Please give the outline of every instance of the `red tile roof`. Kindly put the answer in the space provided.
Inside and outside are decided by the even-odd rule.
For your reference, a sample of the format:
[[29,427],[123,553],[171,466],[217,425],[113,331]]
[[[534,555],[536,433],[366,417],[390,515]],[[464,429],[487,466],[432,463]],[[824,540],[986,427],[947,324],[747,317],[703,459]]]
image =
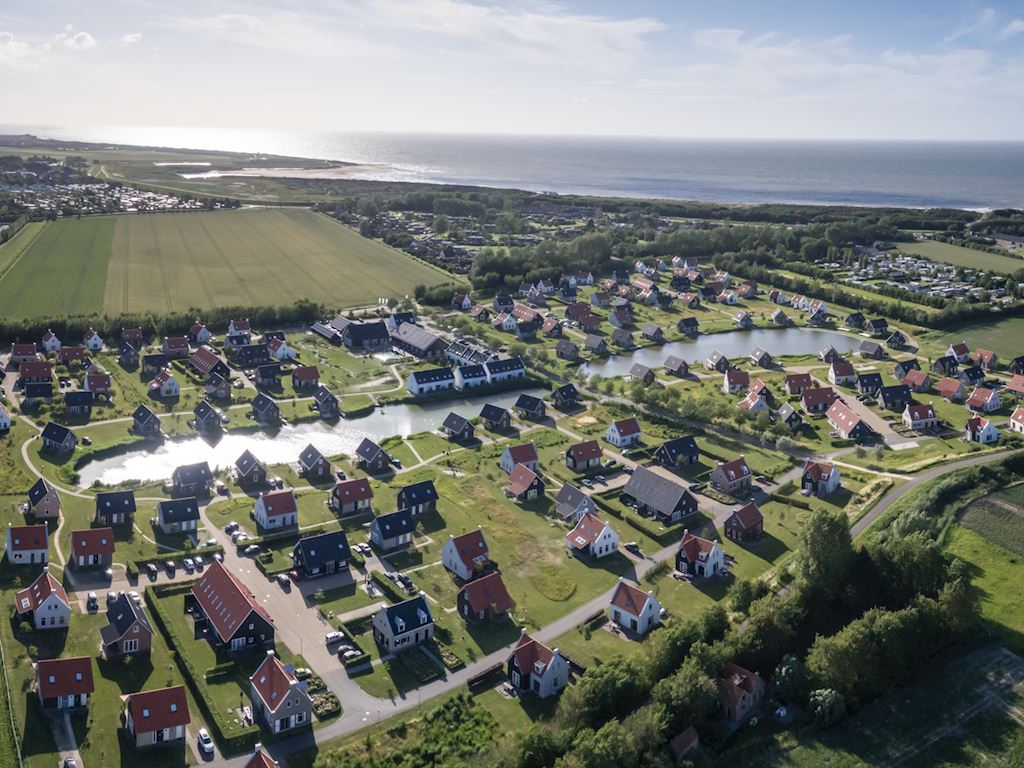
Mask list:
[[56,595],[58,599],[70,608],[70,603],[63,587],[53,576],[49,571],[45,571],[27,588],[18,592],[15,599],[15,605],[19,614],[24,614],[35,610],[52,595]]
[[1024,394],[1024,375],[1018,374],[1014,374],[1010,382],[1005,385],[1007,390],[1020,394]]
[[687,531],[680,542],[678,550],[684,552],[687,562],[705,562],[717,545],[713,542],[709,540],[695,535]]
[[569,447],[567,451],[576,462],[589,461],[595,459],[599,459],[602,455],[602,450],[597,440],[589,440]]
[[742,529],[747,530],[755,528],[759,525],[763,524],[763,515],[755,502],[750,502],[732,513],[725,523],[727,527],[738,527]]
[[854,366],[849,361],[842,359],[834,359],[831,365],[831,369],[835,378],[854,376],[856,373]]
[[964,342],[951,345],[952,351],[954,355],[958,357],[970,354],[969,353],[969,346]]
[[8,538],[11,549],[17,552],[48,550],[47,526],[42,524],[23,526],[12,526],[8,528]]
[[185,688],[181,685],[171,687],[129,694],[126,698],[136,734],[161,730],[189,724],[190,717]]
[[480,528],[452,537],[451,542],[459,558],[466,567],[469,572],[473,572],[477,567],[480,556],[489,561],[489,548]]
[[749,372],[734,368],[730,368],[725,373],[725,378],[730,388],[740,386],[745,387],[749,386],[750,381]]
[[298,366],[292,370],[292,376],[293,380],[306,381],[315,381],[319,379],[319,372],[317,366]]
[[629,436],[641,433],[641,429],[637,420],[635,417],[630,417],[625,419],[616,420],[613,425],[621,436]]
[[238,628],[254,610],[269,623],[273,624],[273,620],[265,609],[259,604],[251,591],[232,573],[220,562],[215,560],[192,588],[192,592],[203,611],[222,640],[226,641],[234,635]]
[[515,608],[515,602],[509,594],[501,576],[499,572],[493,572],[485,576],[467,583],[461,591],[465,593],[467,601],[471,609],[475,612],[490,610],[496,613],[506,613]]
[[915,421],[927,419],[932,419],[936,418],[936,414],[933,405],[929,404],[908,404],[907,409],[911,419]]
[[333,492],[336,497],[341,503],[363,501],[368,500],[373,498],[373,492],[371,487],[367,478],[356,478],[339,482],[336,485]]
[[822,405],[830,405],[838,399],[838,396],[831,387],[823,387],[815,388],[804,388],[802,394],[802,400],[805,407],[809,409],[819,407]]
[[536,663],[540,662],[546,667],[551,661],[554,655],[552,650],[540,642],[532,638],[524,630],[511,654],[516,659],[519,669],[530,672],[534,672]]
[[279,768],[279,764],[275,761],[261,748],[260,748],[245,765],[245,768]]
[[80,555],[112,555],[115,550],[114,534],[112,528],[107,527],[75,531],[71,534],[73,554],[76,558]]
[[185,336],[170,336],[164,338],[164,344],[168,349],[177,350],[189,350],[189,339]]
[[43,660],[37,661],[36,672],[39,694],[44,699],[83,694],[93,694],[94,688],[92,661],[89,656]]
[[1024,407],[1020,406],[1017,406],[1014,411],[1010,418],[1011,422],[1024,425]]
[[271,711],[275,711],[280,706],[287,696],[291,687],[298,680],[285,667],[273,653],[269,653],[250,678],[253,687]]
[[207,374],[211,372],[218,363],[223,361],[212,348],[204,345],[192,352],[188,359],[190,364],[202,373]]
[[721,468],[727,480],[731,481],[751,474],[749,467],[745,461],[745,457],[741,457],[722,464]]
[[843,433],[848,434],[862,421],[861,418],[840,400],[835,400],[827,412],[827,418]]
[[512,461],[513,465],[520,464],[524,464],[538,461],[537,453],[534,444],[530,442],[506,448]]
[[935,388],[938,393],[945,398],[951,398],[962,389],[962,383],[957,379],[949,377],[945,377],[936,383]]
[[532,470],[523,464],[515,464],[509,476],[508,488],[514,495],[518,496],[525,493],[537,479],[537,474]]
[[799,374],[795,374],[787,375],[785,379],[785,387],[790,390],[808,388],[812,386],[812,379],[810,375],[806,373]]
[[966,405],[971,408],[980,408],[987,404],[994,395],[994,390],[983,387],[976,387],[966,401]]
[[583,549],[595,543],[606,528],[606,523],[590,512],[586,512],[572,531],[568,532],[565,537],[572,547],[576,549]]
[[297,512],[297,501],[292,489],[285,489],[268,493],[262,494],[263,504],[268,517],[276,517]]
[[19,375],[28,378],[38,378],[48,376],[52,377],[52,364],[48,361],[28,361],[20,364],[19,369]]
[[635,616],[639,616],[642,612],[650,596],[648,593],[644,592],[632,584],[624,580],[620,579],[612,596],[611,600],[611,604]]
[[929,378],[929,374],[925,371],[917,369],[911,369],[901,381],[902,383],[915,388],[925,385]]

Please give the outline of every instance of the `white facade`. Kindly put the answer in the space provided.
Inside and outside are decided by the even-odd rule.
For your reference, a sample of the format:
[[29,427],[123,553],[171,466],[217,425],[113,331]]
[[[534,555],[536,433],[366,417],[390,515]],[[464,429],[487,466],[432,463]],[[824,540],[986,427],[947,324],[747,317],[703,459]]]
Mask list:
[[641,437],[640,431],[632,434],[623,434],[619,429],[616,423],[612,423],[606,432],[606,438],[608,442],[615,446],[620,448],[632,446],[640,441]]
[[50,333],[47,337],[44,337],[41,344],[45,353],[57,353],[61,348],[61,342],[55,334]]

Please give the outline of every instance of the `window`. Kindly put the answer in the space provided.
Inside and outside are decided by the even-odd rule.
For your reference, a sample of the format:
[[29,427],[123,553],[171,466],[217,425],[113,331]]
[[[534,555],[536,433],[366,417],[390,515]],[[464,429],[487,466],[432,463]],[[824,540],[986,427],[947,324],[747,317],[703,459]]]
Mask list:
[[139,647],[139,640],[134,639],[124,641],[123,646],[123,653],[131,653],[137,651]]

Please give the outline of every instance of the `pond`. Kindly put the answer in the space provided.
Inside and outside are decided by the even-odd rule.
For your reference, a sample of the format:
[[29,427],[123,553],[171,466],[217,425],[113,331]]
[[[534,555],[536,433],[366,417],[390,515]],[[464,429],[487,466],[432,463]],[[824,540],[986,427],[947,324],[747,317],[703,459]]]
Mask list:
[[626,376],[633,364],[640,363],[652,368],[662,367],[667,356],[677,356],[693,365],[694,361],[703,362],[711,352],[717,350],[730,359],[748,357],[753,350],[760,346],[773,356],[814,354],[830,344],[843,354],[855,351],[863,339],[829,330],[802,328],[761,328],[744,331],[702,335],[694,339],[641,348],[631,352],[613,355],[604,360],[585,363],[580,368],[589,375],[598,374],[604,377]]
[[549,394],[545,389],[527,389],[520,391],[467,397],[420,405],[412,404],[393,405],[378,409],[364,417],[331,423],[320,421],[284,425],[276,432],[225,433],[214,445],[199,436],[180,439],[169,439],[150,448],[134,450],[107,458],[89,462],[80,468],[80,486],[87,487],[98,481],[109,486],[132,480],[149,481],[169,478],[177,466],[206,460],[212,468],[230,466],[247,449],[266,464],[295,463],[300,452],[311,443],[326,456],[344,453],[351,455],[364,437],[379,441],[395,435],[405,436],[438,428],[451,410],[467,418],[478,416],[482,405],[489,402],[502,407],[510,407],[523,392],[541,397]]

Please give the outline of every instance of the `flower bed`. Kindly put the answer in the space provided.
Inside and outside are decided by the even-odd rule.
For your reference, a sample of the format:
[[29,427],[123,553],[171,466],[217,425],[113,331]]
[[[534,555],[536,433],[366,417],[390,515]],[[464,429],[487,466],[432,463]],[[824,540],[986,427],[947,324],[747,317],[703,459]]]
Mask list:
[[321,720],[338,715],[342,712],[340,702],[335,694],[331,692],[312,694],[313,713],[316,717]]

